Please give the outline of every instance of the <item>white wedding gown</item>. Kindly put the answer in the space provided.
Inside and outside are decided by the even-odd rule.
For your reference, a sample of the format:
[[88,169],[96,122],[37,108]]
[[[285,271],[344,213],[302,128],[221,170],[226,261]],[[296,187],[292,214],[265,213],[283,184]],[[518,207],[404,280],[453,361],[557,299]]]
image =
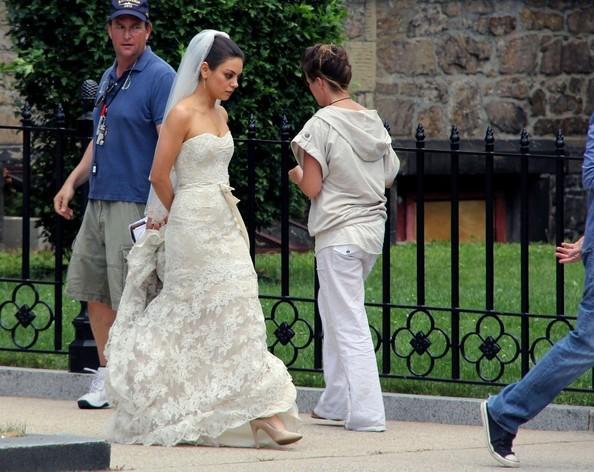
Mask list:
[[[222,137],[204,133],[184,142],[175,165],[178,183],[167,225],[160,231],[148,230],[129,253],[126,283],[115,323],[111,329],[106,350],[108,362],[107,395],[114,408],[114,416],[109,435],[114,442],[171,445],[182,443],[250,447],[255,446],[248,421],[278,414],[289,430],[294,430],[298,423],[295,388],[284,364],[267,350],[265,322],[258,296],[257,277],[249,254],[244,227],[228,182],[228,167],[234,148],[232,136],[228,133]],[[262,444],[271,443],[262,433],[258,433]]]

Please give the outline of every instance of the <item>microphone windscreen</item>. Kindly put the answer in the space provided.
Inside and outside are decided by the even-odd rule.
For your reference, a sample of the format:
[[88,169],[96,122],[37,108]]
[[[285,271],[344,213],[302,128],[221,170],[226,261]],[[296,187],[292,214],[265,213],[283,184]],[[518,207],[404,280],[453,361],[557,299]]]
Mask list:
[[80,98],[83,100],[89,100],[94,101],[98,91],[98,85],[96,81],[91,79],[83,80],[80,90]]

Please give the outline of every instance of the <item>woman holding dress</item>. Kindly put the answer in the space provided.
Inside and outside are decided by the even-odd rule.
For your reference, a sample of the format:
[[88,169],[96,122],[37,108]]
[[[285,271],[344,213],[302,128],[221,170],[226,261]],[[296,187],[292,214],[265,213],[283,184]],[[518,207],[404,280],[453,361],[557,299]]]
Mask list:
[[257,278],[250,257],[245,228],[229,186],[228,165],[234,150],[233,139],[227,125],[227,113],[218,101],[228,99],[237,87],[244,60],[243,51],[224,33],[207,29],[193,38],[180,65],[168,102],[150,177],[154,192],[147,205],[148,229],[128,255],[128,273],[117,319],[111,330],[107,348],[108,368],[107,393],[115,411],[111,435],[116,442],[168,445],[191,444],[249,447],[263,443],[291,444],[302,436],[291,431],[298,423],[295,388],[284,364],[267,350],[264,318],[258,296]]

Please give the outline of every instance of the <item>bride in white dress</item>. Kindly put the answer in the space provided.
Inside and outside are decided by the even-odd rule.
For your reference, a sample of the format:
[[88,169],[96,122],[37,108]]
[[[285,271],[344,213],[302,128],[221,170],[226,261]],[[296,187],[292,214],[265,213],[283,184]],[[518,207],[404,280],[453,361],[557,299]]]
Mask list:
[[[148,204],[149,227],[128,255],[128,274],[116,321],[111,329],[107,347],[108,369],[107,392],[115,412],[110,437],[117,442],[167,445],[192,444],[252,447],[261,444],[289,444],[300,439],[301,435],[290,431],[297,425],[296,390],[284,364],[267,350],[265,322],[258,296],[257,278],[250,258],[245,228],[229,186],[228,165],[234,150],[233,139],[227,125],[227,115],[219,100],[227,100],[236,88],[243,68],[243,52],[223,33],[207,29],[193,38],[183,59],[171,92],[151,173],[152,187],[158,198],[150,197]],[[175,183],[169,178],[172,167],[175,174]]]

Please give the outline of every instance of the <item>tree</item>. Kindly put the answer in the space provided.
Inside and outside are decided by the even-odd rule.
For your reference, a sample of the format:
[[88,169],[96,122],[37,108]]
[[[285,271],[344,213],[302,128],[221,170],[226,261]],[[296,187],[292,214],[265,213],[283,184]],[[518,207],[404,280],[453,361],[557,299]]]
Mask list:
[[[247,59],[240,88],[226,105],[230,116],[230,127],[235,137],[246,136],[250,113],[254,113],[258,128],[258,138],[277,139],[280,116],[286,111],[291,126],[296,130],[315,110],[315,103],[304,86],[300,66],[300,58],[304,48],[317,42],[340,42],[343,37],[343,20],[347,12],[341,0],[300,1],[266,0],[204,0],[152,0],[151,11],[154,33],[149,43],[154,51],[176,68],[186,46],[194,35],[202,29],[211,28],[228,32],[244,51]],[[113,51],[105,30],[109,1],[69,0],[67,11],[62,0],[6,0],[11,36],[18,56],[11,67],[16,77],[16,85],[22,97],[31,105],[34,118],[39,122],[52,122],[57,104],[61,104],[64,110],[66,127],[73,127],[81,111],[79,89],[83,79],[92,78],[98,80],[102,71],[113,62]],[[51,134],[44,134],[35,140],[35,165],[36,211],[46,228],[52,228],[53,214],[51,203],[55,185],[46,177],[54,171],[55,142]],[[260,223],[267,223],[276,215],[276,207],[269,202],[278,201],[279,154],[262,151],[257,172],[258,215]],[[240,154],[231,165],[231,177],[241,199],[245,198],[245,161]],[[80,147],[73,140],[67,144],[66,172],[70,171],[81,157]],[[70,244],[80,220],[68,224],[65,245]],[[76,216],[82,217],[79,207]],[[54,240],[50,229],[49,239]]]

